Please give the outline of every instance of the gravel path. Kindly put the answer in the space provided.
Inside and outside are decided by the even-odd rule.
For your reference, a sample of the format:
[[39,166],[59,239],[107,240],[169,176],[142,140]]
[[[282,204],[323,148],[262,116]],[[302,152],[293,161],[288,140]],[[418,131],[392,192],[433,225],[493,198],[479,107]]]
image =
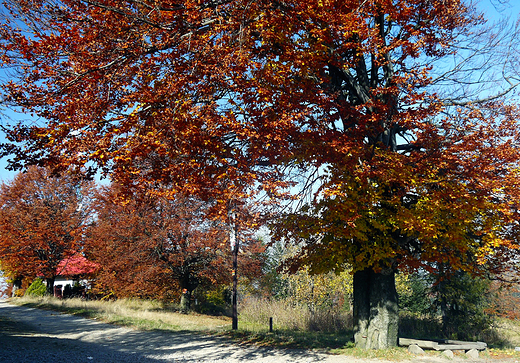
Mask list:
[[[16,306],[0,300],[0,362],[5,363],[17,362],[38,363],[65,362],[112,363],[137,362],[150,363],[192,363],[199,362],[210,363],[217,362],[221,363],[250,362],[259,363],[270,362],[274,363],[291,362],[305,363],[309,362],[332,363],[363,363],[384,362],[380,360],[365,360],[344,356],[331,355],[302,350],[289,350],[239,346],[224,339],[181,333],[139,331],[56,312]],[[432,363],[450,362],[449,360],[429,357],[417,357],[413,362]],[[464,363],[471,362],[465,358]],[[478,362],[485,362],[479,358]]]

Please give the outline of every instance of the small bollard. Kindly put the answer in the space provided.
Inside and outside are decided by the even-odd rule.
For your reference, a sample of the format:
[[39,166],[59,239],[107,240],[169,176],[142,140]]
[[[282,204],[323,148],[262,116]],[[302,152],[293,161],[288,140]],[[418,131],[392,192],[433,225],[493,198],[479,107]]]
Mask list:
[[269,332],[273,332],[273,319],[271,316],[269,319]]

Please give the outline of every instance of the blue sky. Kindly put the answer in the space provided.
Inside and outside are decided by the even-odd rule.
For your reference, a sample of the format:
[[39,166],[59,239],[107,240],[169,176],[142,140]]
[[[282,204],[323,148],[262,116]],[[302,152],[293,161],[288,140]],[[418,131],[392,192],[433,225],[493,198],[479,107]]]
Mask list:
[[[519,19],[520,9],[520,1],[516,0],[480,0],[477,5],[478,8],[484,11],[488,19],[497,20],[502,17],[510,17],[512,20]],[[6,170],[7,158],[2,158],[0,161],[0,182],[9,182],[17,173]],[[0,124],[5,126],[6,120],[6,116],[17,119],[27,117],[23,115],[15,115],[8,111],[0,109]],[[0,130],[0,142],[3,142],[4,138]],[[0,79],[4,77],[0,77]]]
[[[5,157],[0,159],[0,182],[7,182],[11,180],[15,176],[17,172],[13,172],[6,169],[7,163],[7,157]],[[18,115],[14,114],[8,110],[0,109],[0,125],[4,125],[10,121],[5,119],[18,119],[24,115]],[[5,138],[3,133],[0,129],[0,142],[4,142]]]

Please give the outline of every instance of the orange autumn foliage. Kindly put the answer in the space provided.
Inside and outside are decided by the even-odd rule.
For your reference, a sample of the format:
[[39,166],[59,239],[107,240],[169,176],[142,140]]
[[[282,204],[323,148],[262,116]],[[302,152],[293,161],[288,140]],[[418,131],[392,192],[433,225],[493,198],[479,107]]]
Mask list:
[[59,264],[65,258],[70,257],[83,249],[83,234],[88,226],[91,217],[90,200],[92,188],[91,183],[81,182],[68,177],[54,177],[48,169],[30,167],[27,172],[18,174],[11,182],[3,183],[0,189],[0,258],[2,269],[12,279],[26,278],[28,284],[37,277],[42,277],[47,280],[49,292],[51,292],[54,279],[59,273]]
[[[97,219],[88,234],[88,256],[100,266],[95,283],[95,289],[102,294],[113,294],[118,297],[140,297],[177,300],[183,290],[189,294],[198,287],[209,288],[216,285],[225,284],[231,282],[231,253],[228,227],[220,223],[205,219],[205,214],[208,204],[192,197],[178,197],[174,200],[157,197],[135,195],[129,201],[118,198],[119,187],[102,187],[96,197],[96,204]],[[258,276],[261,272],[261,253],[255,241],[243,241],[241,275]]]
[[[478,273],[506,269],[518,254],[519,109],[517,103],[506,99],[514,83],[515,60],[498,45],[481,57],[498,56],[505,74],[499,90],[487,88],[479,98],[480,83],[470,76],[475,67],[448,69],[466,40],[485,29],[484,18],[475,12],[469,1],[391,0],[345,1],[305,0],[274,1],[66,0],[59,1],[11,0],[5,5],[13,11],[0,27],[1,57],[6,67],[15,67],[19,73],[2,87],[7,101],[46,120],[38,125],[18,124],[7,129],[11,144],[4,145],[4,151],[14,155],[13,166],[39,163],[86,172],[102,171],[128,189],[148,189],[160,183],[169,187],[163,194],[172,199],[177,195],[192,195],[215,202],[212,210],[225,219],[230,200],[261,200],[284,205],[284,198],[306,196],[273,224],[276,236],[304,247],[289,265],[294,269],[309,264],[314,272],[341,269],[347,262],[357,271],[366,269],[431,267],[431,261]],[[469,88],[470,94],[456,93]],[[290,188],[302,180],[299,188]]]
[[355,342],[368,349],[397,345],[397,299],[394,276],[396,269],[431,269],[436,263],[479,274],[517,268],[519,240],[520,109],[514,97],[518,82],[518,39],[516,26],[489,26],[470,0],[257,0],[196,1],[192,0],[11,0],[3,2],[9,11],[0,25],[3,67],[14,70],[12,79],[1,84],[6,103],[43,119],[37,124],[19,123],[6,127],[9,142],[3,146],[4,153],[13,155],[12,167],[38,163],[89,174],[100,170],[129,192],[161,189],[161,194],[172,201],[181,194],[211,202],[211,216],[226,220],[232,202],[279,208],[265,210],[276,238],[297,246],[298,252],[286,264],[293,271],[308,265],[311,273],[353,267],[354,277]]

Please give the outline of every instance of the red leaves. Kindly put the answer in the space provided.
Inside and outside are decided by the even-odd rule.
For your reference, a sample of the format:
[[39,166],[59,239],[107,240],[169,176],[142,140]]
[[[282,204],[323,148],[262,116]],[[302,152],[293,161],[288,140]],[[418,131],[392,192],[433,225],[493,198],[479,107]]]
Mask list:
[[79,254],[75,254],[60,261],[57,267],[56,274],[58,276],[72,277],[81,276],[91,276],[99,269],[99,265],[91,262],[86,259],[86,258]]
[[46,278],[54,278],[57,274],[57,269],[61,260],[70,256],[81,248],[81,237],[90,217],[89,197],[89,190],[90,186],[86,183],[81,183],[66,176],[59,178],[53,177],[48,170],[32,167],[24,174],[18,174],[12,182],[3,185],[0,194],[0,224],[2,231],[0,235],[0,258],[3,270],[13,277],[25,276],[30,279],[40,275]]
[[[229,245],[229,232],[226,225],[205,219],[209,205],[195,198],[177,196],[172,200],[154,196],[135,196],[123,203],[117,199],[117,188],[111,189],[107,188],[98,193],[96,207],[98,219],[89,233],[87,255],[100,266],[96,281],[98,291],[105,292],[110,291],[120,297],[135,296],[171,299],[178,297],[183,288],[192,291],[199,285],[204,286],[231,282],[231,251]],[[258,275],[261,267],[258,246],[252,244],[252,249],[241,234],[244,254],[241,258],[245,267],[241,274]]]

